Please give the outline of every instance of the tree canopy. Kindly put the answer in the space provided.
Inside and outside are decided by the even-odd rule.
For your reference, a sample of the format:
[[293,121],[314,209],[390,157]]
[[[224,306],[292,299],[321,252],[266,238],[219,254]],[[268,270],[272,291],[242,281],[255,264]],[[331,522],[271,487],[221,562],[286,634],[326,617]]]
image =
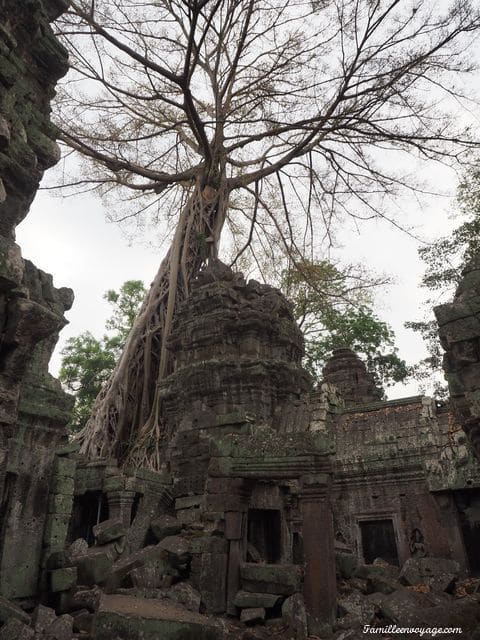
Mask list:
[[[317,379],[321,379],[322,368],[334,349],[341,348],[350,348],[363,358],[368,368],[372,373],[378,386],[384,387],[404,380],[410,373],[405,361],[399,357],[394,343],[395,337],[394,332],[388,324],[379,319],[374,310],[372,288],[379,283],[370,274],[364,273],[363,278],[359,278],[359,268],[355,266],[345,269],[340,269],[330,261],[323,261],[314,263],[307,261],[302,265],[302,272],[292,269],[284,271],[281,287],[294,304],[294,313],[305,338],[305,366]],[[304,272],[308,272],[308,278],[303,277]]]
[[[457,0],[445,11],[432,1],[337,0],[326,2],[291,0],[135,0],[127,4],[118,0],[72,0],[58,28],[70,52],[72,71],[59,95],[57,120],[62,141],[85,160],[84,172],[71,181],[73,188],[94,188],[105,194],[116,192],[123,203],[117,218],[148,212],[171,223],[173,239],[112,376],[96,402],[91,418],[83,434],[84,450],[92,455],[113,453],[122,459],[159,468],[162,456],[146,459],[141,444],[162,433],[162,414],[155,384],[169,372],[167,341],[177,305],[188,296],[190,283],[209,256],[217,256],[224,226],[237,259],[246,251],[256,256],[276,242],[299,269],[304,258],[315,253],[323,237],[329,242],[335,222],[345,214],[358,218],[388,215],[385,203],[406,188],[416,188],[408,157],[460,163],[474,143],[466,121],[457,116],[462,95],[456,84],[460,72],[473,69],[469,48],[480,25],[479,13],[468,0]],[[124,444],[137,441],[134,453]]]

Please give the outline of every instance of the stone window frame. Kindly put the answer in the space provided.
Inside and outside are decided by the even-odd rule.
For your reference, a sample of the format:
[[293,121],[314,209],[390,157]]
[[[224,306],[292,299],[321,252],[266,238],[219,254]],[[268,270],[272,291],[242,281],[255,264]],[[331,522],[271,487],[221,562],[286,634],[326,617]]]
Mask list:
[[396,511],[386,509],[356,514],[352,514],[354,538],[356,549],[356,555],[360,562],[365,563],[363,552],[362,535],[360,524],[362,522],[384,520],[390,520],[392,521],[399,564],[401,567],[405,560],[403,547],[401,543],[401,527],[399,515]]

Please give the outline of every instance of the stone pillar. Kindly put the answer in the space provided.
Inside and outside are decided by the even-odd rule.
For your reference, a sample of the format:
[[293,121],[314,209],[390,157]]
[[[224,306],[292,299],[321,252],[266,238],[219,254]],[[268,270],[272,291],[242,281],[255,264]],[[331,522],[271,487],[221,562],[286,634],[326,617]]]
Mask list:
[[308,629],[310,634],[315,635],[322,633],[332,625],[335,617],[336,597],[336,579],[334,545],[333,522],[330,504],[328,499],[329,489],[329,479],[327,474],[303,478],[303,484],[299,498],[303,522],[303,541],[305,566],[304,589],[304,596],[307,613]]
[[250,496],[250,488],[242,484],[242,485],[231,489],[233,502],[238,502],[238,510],[226,511],[225,516],[225,538],[229,541],[227,580],[227,614],[236,616],[237,610],[234,604],[234,600],[237,593],[240,588],[240,564],[246,560],[246,544],[247,534],[246,530],[247,524],[248,500]]
[[108,504],[109,508],[109,519],[121,519],[129,528],[130,524],[132,508],[135,495],[135,491],[112,491],[107,493]]

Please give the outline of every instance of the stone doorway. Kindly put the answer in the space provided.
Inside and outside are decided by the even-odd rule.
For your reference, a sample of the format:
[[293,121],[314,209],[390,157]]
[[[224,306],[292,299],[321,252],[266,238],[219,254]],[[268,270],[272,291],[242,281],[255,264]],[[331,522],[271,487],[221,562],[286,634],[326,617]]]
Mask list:
[[365,563],[370,564],[377,558],[381,558],[390,564],[399,566],[398,551],[396,541],[394,528],[392,519],[382,519],[380,520],[365,520],[359,522],[361,538],[361,546]]
[[280,562],[281,556],[281,515],[279,510],[269,509],[249,509],[248,514],[248,544],[254,547],[263,562],[270,563],[276,563]]
[[79,538],[85,539],[90,546],[94,543],[93,527],[100,522],[108,519],[109,513],[108,503],[106,495],[99,491],[88,491],[85,493],[74,497],[74,501],[67,539],[70,543]]

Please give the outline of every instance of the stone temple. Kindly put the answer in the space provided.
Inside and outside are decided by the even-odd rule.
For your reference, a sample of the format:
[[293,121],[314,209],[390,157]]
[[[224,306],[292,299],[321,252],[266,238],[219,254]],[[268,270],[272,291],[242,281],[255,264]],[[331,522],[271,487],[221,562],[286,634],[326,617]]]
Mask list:
[[462,324],[465,307],[475,316],[476,290],[468,287],[468,302],[460,291],[452,308],[437,310],[446,352],[453,408],[422,396],[387,401],[356,354],[346,348],[335,351],[325,367],[322,380],[314,382],[302,367],[303,341],[289,304],[278,290],[238,275],[220,262],[211,262],[199,275],[177,316],[170,340],[174,368],[160,388],[167,426],[158,443],[163,471],[119,467],[115,459],[88,459],[66,436],[72,400],[48,373],[48,362],[74,297],[69,289],[55,289],[50,276],[22,258],[13,230],[27,213],[44,170],[59,159],[49,114],[55,83],[67,70],[67,54],[55,39],[50,24],[66,7],[64,0],[5,1],[2,7],[7,20],[0,31],[0,438],[0,640],[140,640],[301,639],[314,638],[358,639],[364,625],[461,626],[467,638],[478,638],[480,567],[480,468],[477,439],[477,344],[480,332],[475,320]]

